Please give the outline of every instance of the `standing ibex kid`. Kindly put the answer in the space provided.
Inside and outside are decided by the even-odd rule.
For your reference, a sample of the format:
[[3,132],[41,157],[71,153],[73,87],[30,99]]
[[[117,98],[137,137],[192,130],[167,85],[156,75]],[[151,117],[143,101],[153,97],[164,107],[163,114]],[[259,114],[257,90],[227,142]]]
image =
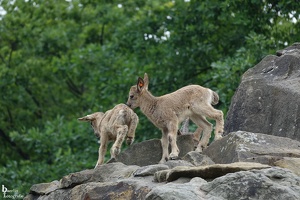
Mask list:
[[[140,107],[141,110],[154,125],[162,130],[162,138],[161,140],[163,152],[160,163],[164,162],[168,159],[177,159],[179,152],[176,142],[177,137],[178,125],[180,123],[186,118],[190,118],[198,127],[194,134],[194,138],[198,141],[203,130],[202,140],[198,143],[196,151],[202,152],[202,148],[207,147],[212,130],[212,124],[206,120],[206,117],[216,120],[215,139],[220,139],[222,136],[224,124],[223,113],[222,111],[214,109],[211,104],[216,105],[219,100],[218,94],[210,89],[202,87],[198,85],[190,85],[182,88],[172,93],[157,97],[153,96],[148,90],[148,85],[149,83],[148,76],[145,72],[144,79],[139,77],[136,85],[132,86],[130,90],[127,105],[133,109]],[[168,153],[169,140],[171,144],[171,154]]]

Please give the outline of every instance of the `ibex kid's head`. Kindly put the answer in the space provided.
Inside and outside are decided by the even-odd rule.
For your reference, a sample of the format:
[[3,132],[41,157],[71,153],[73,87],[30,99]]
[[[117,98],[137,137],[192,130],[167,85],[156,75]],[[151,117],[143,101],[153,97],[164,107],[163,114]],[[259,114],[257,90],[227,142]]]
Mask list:
[[99,126],[102,119],[104,115],[104,113],[102,112],[98,112],[91,114],[81,118],[78,118],[79,121],[86,121],[90,122],[91,125],[94,131],[94,133],[99,139],[100,135],[100,128]]
[[139,96],[140,97],[146,91],[148,91],[148,87],[149,81],[147,73],[144,74],[144,79],[140,77],[139,77],[136,85],[132,86],[129,92],[129,95],[128,100],[126,104],[131,108],[134,109],[140,106]]

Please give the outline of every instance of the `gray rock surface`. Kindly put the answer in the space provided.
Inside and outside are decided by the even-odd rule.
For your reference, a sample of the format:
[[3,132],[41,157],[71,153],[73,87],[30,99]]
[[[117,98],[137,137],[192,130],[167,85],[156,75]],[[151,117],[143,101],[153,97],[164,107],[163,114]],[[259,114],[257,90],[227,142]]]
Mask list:
[[[108,161],[109,163],[112,162],[121,162],[127,165],[132,165],[145,166],[149,165],[158,164],[161,158],[162,152],[161,142],[160,139],[153,139],[146,142],[141,142],[130,146],[125,150],[120,153],[115,159]],[[180,150],[179,157],[183,157],[187,152],[193,151],[194,147],[193,135],[182,135],[177,137],[177,144]]]
[[146,199],[147,200],[161,199],[166,200],[183,200],[185,199],[190,200],[205,199],[205,192],[200,190],[200,186],[208,182],[204,180],[204,179],[196,177],[197,178],[193,178],[190,182],[182,184],[172,183],[168,183],[162,186],[159,186],[154,188],[147,194]]
[[241,199],[253,199],[257,200],[276,199],[285,199],[298,200],[300,196],[300,177],[295,176],[294,174],[287,170],[279,168],[268,168],[258,170],[242,171],[234,173],[230,173],[210,181],[197,177],[193,178],[190,182],[182,184],[173,183],[168,183],[162,186],[155,187],[147,194],[146,199],[149,200],[155,199],[174,200],[190,199],[201,200],[219,200],[232,199],[236,200]]
[[294,158],[288,157],[284,157],[284,158],[275,162],[274,165],[279,167],[284,168],[291,170],[291,171],[299,176],[300,176],[300,158]]
[[[160,182],[164,181],[171,182],[181,177],[187,177],[189,178],[200,177],[204,179],[214,179],[218,177],[223,176],[229,173],[234,173],[240,171],[245,171],[255,169],[260,169],[269,168],[270,166],[258,163],[240,162],[235,162],[237,163],[225,164],[216,164],[204,166],[190,167],[179,166],[169,170],[163,170],[164,173],[166,173],[165,178],[165,180],[162,180],[162,178],[155,178],[160,180]],[[153,175],[156,176],[156,174]]]
[[83,170],[83,171],[72,173],[63,177],[60,181],[60,187],[62,188],[66,188],[71,187],[84,183],[88,182],[88,180],[90,180],[94,172],[94,170]]
[[[30,193],[24,198],[27,200],[52,200],[63,199],[67,200],[88,199],[149,199],[232,199],[264,199],[268,197],[275,199],[276,196],[293,200],[298,198],[300,194],[300,177],[288,170],[277,167],[273,167],[254,162],[247,163],[243,162],[224,164],[214,164],[203,166],[196,166],[186,160],[177,160],[175,161],[169,161],[165,164],[158,164],[146,166],[128,165],[118,162],[101,165],[94,169],[86,170],[70,174],[65,176],[58,182],[36,184],[32,186]],[[220,147],[214,147],[224,150],[228,145],[226,141],[231,137],[238,137],[234,134],[231,134],[212,144],[210,147],[219,143]],[[200,163],[205,156],[193,156],[190,162]],[[255,140],[250,140],[246,138],[238,142],[244,142],[243,147],[247,147],[248,142],[259,142]],[[229,151],[227,157],[236,156]],[[253,134],[246,132],[248,136],[254,136]],[[276,141],[276,139],[272,139],[267,141]],[[270,138],[275,136],[266,135]],[[168,162],[173,163],[168,166]],[[256,137],[250,138],[259,138],[256,134]],[[271,142],[269,147],[272,148]]]
[[287,138],[258,133],[254,133],[242,131],[233,132],[219,140],[215,141],[208,147],[202,152],[212,159],[216,163],[248,162],[256,162],[270,165],[274,165],[274,161],[275,162],[285,157],[300,157],[300,142],[298,141]]
[[95,167],[93,175],[90,180],[90,181],[97,182],[108,182],[115,181],[132,177],[134,172],[141,167],[134,165],[126,165],[122,163],[118,162],[116,163],[111,163],[108,165],[104,165],[98,166],[96,169]]
[[60,188],[60,182],[56,180],[49,183],[46,183],[36,184],[31,187],[30,190],[31,191],[34,193],[41,194],[48,194]]
[[226,134],[240,130],[245,131],[263,133],[278,136],[286,137],[300,141],[300,84],[300,43],[297,43],[283,50],[278,51],[276,55],[271,55],[266,57],[254,67],[248,70],[243,76],[240,84],[233,98],[232,99],[225,123],[225,130]]
[[203,166],[215,164],[207,155],[202,155],[204,154],[194,151],[190,151],[192,152],[188,152],[182,159],[191,163],[196,166]]
[[146,195],[152,190],[147,187],[148,186],[142,187],[138,187],[137,185],[130,182],[129,183],[121,181],[122,182],[92,182],[76,186],[71,190],[71,194],[68,198],[71,200],[75,200],[88,199],[92,200],[109,199],[144,199]]
[[300,181],[300,177],[295,175],[289,171],[284,169],[278,168],[270,168],[268,169],[256,170],[239,172],[235,173],[231,173],[221,177],[217,178],[212,181],[207,183],[200,186],[200,189],[206,193],[206,197],[203,199],[253,199],[257,200],[276,199],[285,199],[298,200],[300,196],[300,187],[299,183]]
[[158,164],[156,165],[151,165],[142,167],[136,170],[133,174],[135,177],[142,176],[142,177],[144,176],[148,176],[153,175],[157,172],[163,170],[169,169],[169,167],[167,165],[163,164]]

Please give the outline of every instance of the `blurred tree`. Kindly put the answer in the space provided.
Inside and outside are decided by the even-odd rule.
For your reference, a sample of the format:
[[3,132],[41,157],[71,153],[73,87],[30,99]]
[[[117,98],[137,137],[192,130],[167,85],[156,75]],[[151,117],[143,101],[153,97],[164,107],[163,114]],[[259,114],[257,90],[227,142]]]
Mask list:
[[[155,96],[171,92],[185,85],[194,83],[209,87],[218,92],[220,96],[220,103],[217,107],[226,113],[232,96],[243,73],[258,62],[266,55],[300,40],[299,10],[297,1],[228,0],[224,1],[214,0],[206,1],[186,0],[182,1],[158,0],[151,0],[136,1],[132,0],[106,1],[86,0],[50,1],[34,0],[20,1],[0,0],[0,5],[6,13],[0,15],[0,146],[1,150],[0,169],[1,179],[8,188],[17,188],[22,192],[28,192],[30,185],[39,182],[51,181],[71,172],[93,167],[97,158],[98,145],[88,124],[76,122],[77,118],[92,112],[108,110],[118,103],[125,102],[130,86],[136,83],[137,76],[142,76],[146,71],[150,77],[150,90]],[[137,132],[136,142],[155,137],[160,138],[160,132],[137,110],[140,120]],[[38,173],[44,176],[34,176]]]

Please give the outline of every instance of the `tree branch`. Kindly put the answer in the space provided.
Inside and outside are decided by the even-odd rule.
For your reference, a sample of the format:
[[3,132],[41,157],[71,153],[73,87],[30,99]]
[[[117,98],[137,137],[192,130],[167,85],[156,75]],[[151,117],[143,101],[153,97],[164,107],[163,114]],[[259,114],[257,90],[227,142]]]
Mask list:
[[67,81],[66,79],[66,82],[70,90],[76,97],[80,98],[83,93],[83,91],[76,86],[76,85],[68,75],[66,72]]
[[28,87],[23,86],[23,87],[25,90],[29,95],[37,106],[38,108],[38,109],[35,113],[34,111],[35,115],[39,118],[42,118],[42,114],[41,107],[39,102],[35,97],[32,92]]
[[13,147],[22,158],[28,160],[30,158],[29,155],[22,151],[15,142],[12,141],[9,136],[8,137],[2,129],[0,129],[0,137],[4,139],[9,145]]
[[103,45],[104,43],[104,34],[105,24],[102,25],[102,26],[100,38],[100,44]]
[[19,81],[17,80],[15,81],[16,85],[23,87],[27,93],[31,98],[38,108],[39,109],[35,112],[34,113],[38,118],[42,118],[42,114],[41,105],[37,98],[34,96],[32,91],[27,87],[22,84],[19,84]]

